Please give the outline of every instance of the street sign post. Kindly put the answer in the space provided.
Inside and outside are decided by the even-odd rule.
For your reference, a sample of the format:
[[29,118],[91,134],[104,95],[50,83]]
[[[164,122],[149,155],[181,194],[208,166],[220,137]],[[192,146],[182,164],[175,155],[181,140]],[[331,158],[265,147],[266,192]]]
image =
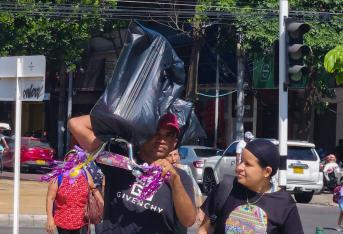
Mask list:
[[19,211],[20,177],[20,159],[21,137],[21,123],[22,101],[42,101],[44,97],[45,87],[45,75],[46,65],[45,56],[39,55],[35,56],[5,57],[0,57],[0,101],[16,101],[15,126],[15,143],[14,188],[13,211],[13,234],[19,234]]
[[288,17],[288,0],[279,0],[280,7],[279,16],[279,143],[280,163],[279,168],[278,177],[279,186],[286,187],[287,181],[287,155],[288,125],[288,91],[286,85],[286,58],[287,54],[286,49],[286,20]]

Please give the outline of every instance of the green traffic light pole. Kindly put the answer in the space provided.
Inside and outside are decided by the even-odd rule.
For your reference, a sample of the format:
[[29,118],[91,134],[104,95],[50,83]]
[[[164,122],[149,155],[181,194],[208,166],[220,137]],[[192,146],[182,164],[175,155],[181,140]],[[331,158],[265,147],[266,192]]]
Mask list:
[[288,123],[288,92],[286,79],[287,73],[287,33],[286,24],[288,16],[288,0],[279,0],[279,5],[280,9],[279,14],[279,144],[280,162],[278,176],[278,182],[280,187],[286,187],[287,180],[286,175],[287,170],[286,166],[287,154]]

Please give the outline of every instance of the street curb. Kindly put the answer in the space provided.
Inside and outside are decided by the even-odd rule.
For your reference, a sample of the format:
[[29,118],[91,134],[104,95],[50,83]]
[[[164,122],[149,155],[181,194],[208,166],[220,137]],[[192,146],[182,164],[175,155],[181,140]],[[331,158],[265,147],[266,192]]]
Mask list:
[[[19,215],[19,226],[22,227],[45,227],[46,222],[47,218],[46,215],[35,215],[25,214],[23,215]],[[0,214],[0,226],[13,226],[13,214]]]
[[[20,176],[20,180],[23,181],[32,181],[41,182],[40,179],[40,177],[43,175],[34,174],[33,178],[29,176],[32,176],[32,174],[22,174],[21,172]],[[14,174],[11,172],[2,172],[4,173],[0,173],[0,179],[5,179],[14,180]]]
[[324,203],[326,204],[322,203],[310,203],[313,205],[322,206],[337,207],[338,207],[338,204],[332,203]]
[[312,206],[318,206],[333,207],[338,207],[338,205],[334,203],[321,203],[316,202],[312,203],[296,203],[297,205]]

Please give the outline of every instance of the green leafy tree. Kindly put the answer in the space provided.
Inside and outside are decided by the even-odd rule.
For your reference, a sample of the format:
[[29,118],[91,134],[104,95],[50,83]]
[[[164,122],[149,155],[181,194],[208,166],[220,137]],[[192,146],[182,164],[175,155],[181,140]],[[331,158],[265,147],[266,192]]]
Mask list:
[[[25,12],[11,13],[0,10],[0,55],[16,55],[43,54],[47,56],[49,70],[63,71],[75,69],[83,53],[84,45],[94,33],[98,33],[112,28],[113,22],[108,22],[103,18],[101,13],[104,2],[99,0],[68,1],[64,0],[56,1],[29,1],[21,0],[16,2],[8,1],[28,8]],[[259,1],[255,0],[242,1],[232,0],[199,0],[195,8],[194,15],[186,21],[178,15],[183,13],[181,9],[176,9],[174,16],[171,16],[173,27],[183,31],[182,24],[189,23],[194,27],[189,34],[193,39],[192,51],[190,65],[189,78],[193,77],[193,82],[196,82],[198,61],[205,28],[212,24],[219,23],[222,29],[219,35],[219,47],[235,49],[237,40],[236,35],[237,31],[243,35],[242,48],[247,59],[252,59],[254,54],[271,54],[273,42],[278,38],[278,0]],[[303,108],[305,112],[301,137],[307,139],[311,116],[313,106],[320,102],[320,96],[333,97],[334,93],[330,87],[330,79],[326,76],[323,63],[324,55],[331,49],[343,41],[343,29],[341,16],[342,8],[341,0],[328,1],[324,0],[315,1],[307,0],[300,1],[296,0],[290,0],[290,17],[299,20],[303,20],[309,23],[313,29],[305,36],[305,43],[312,47],[313,54],[308,59],[307,63],[310,67],[310,72],[305,90]],[[72,9],[67,16],[61,12],[57,15],[55,6],[66,4],[72,4]],[[88,10],[83,8],[84,4],[89,6]],[[107,3],[115,5],[115,1]],[[42,3],[46,7],[42,10]]]
[[[304,38],[306,44],[310,46],[313,52],[311,56],[308,57],[306,62],[309,66],[310,70],[307,81],[303,98],[304,102],[298,108],[305,112],[300,119],[295,121],[300,123],[299,129],[297,135],[301,139],[308,140],[311,123],[311,117],[312,111],[315,106],[320,106],[321,97],[334,97],[334,93],[330,85],[331,81],[329,77],[325,74],[323,66],[323,57],[327,51],[343,41],[343,29],[342,18],[340,14],[336,14],[333,12],[342,12],[342,6],[341,1],[296,1],[289,0],[290,12],[289,17],[300,21],[304,21],[310,24],[312,29]],[[244,35],[242,45],[248,58],[257,53],[262,54],[271,54],[274,41],[278,39],[279,30],[278,27],[278,1],[271,0],[265,1],[236,1],[235,8],[231,8],[222,9],[227,11],[230,9],[231,14],[235,15],[235,24],[237,29]],[[227,1],[231,4],[233,2]]]
[[[105,21],[101,19],[99,12],[99,6],[100,2],[96,0],[72,1],[59,1],[55,2],[47,1],[36,1],[18,1],[20,2],[13,1],[12,4],[25,9],[16,13],[0,11],[0,42],[1,46],[0,51],[0,56],[17,55],[21,55],[42,54],[46,56],[49,70],[75,70],[76,66],[80,60],[86,44],[90,38],[92,34],[103,31],[105,26]],[[94,9],[90,12],[83,11],[81,15],[79,8],[80,4],[87,4]],[[59,9],[55,8],[62,5],[68,3],[65,8],[68,10],[68,16]]]
[[[246,59],[251,60],[255,54],[271,55],[273,43],[278,39],[279,31],[279,11],[279,1],[275,0],[258,1],[256,0],[240,1],[234,0],[199,0],[195,9],[195,14],[188,22],[192,23],[193,27],[193,35],[194,41],[190,64],[193,66],[192,71],[197,70],[198,51],[200,50],[205,26],[214,23],[219,23],[224,30],[232,32],[229,36],[224,33],[220,35],[220,46],[227,48],[229,47],[234,49],[237,43],[236,36],[237,32],[243,35],[242,46],[242,52],[246,57]],[[301,118],[294,121],[300,123],[297,136],[302,139],[309,139],[309,131],[311,124],[311,116],[313,108],[317,106],[321,106],[321,97],[334,97],[334,92],[331,86],[332,80],[325,73],[323,62],[324,55],[332,48],[343,41],[343,28],[341,12],[342,12],[342,4],[340,0],[327,1],[323,0],[316,1],[306,0],[301,1],[295,0],[289,0],[290,10],[289,17],[298,21],[304,21],[311,25],[311,31],[305,35],[304,42],[312,48],[312,55],[308,57],[306,62],[309,67],[309,73],[303,98],[304,102],[297,107],[304,112]],[[196,82],[196,72],[188,78]],[[335,71],[339,77],[335,80],[340,80],[341,75]]]
[[[77,1],[71,0],[45,1],[20,0],[14,1],[1,2],[0,19],[0,56],[20,56],[41,54],[46,56],[47,64],[47,71],[51,74],[57,74],[59,81],[59,97],[58,120],[64,122],[66,118],[65,92],[66,84],[66,72],[75,70],[80,62],[88,42],[92,35],[100,34],[107,31],[111,31],[116,25],[113,21],[111,22],[107,21],[101,17],[101,7],[104,2],[97,0],[85,0]],[[61,155],[63,148],[57,152]],[[110,2],[109,4],[115,5],[115,2]]]
[[330,73],[335,74],[336,82],[339,86],[339,84],[343,84],[343,45],[338,45],[327,53],[324,58],[324,66],[327,72]]

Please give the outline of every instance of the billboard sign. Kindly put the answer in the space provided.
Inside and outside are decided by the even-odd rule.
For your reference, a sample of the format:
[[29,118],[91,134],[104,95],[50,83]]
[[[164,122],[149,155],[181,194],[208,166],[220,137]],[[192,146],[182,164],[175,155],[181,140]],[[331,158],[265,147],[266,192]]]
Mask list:
[[40,55],[36,56],[24,56],[16,57],[18,56],[8,57],[0,57],[0,101],[16,101],[16,88],[17,76],[19,81],[20,101],[41,101],[44,99],[45,85],[45,75],[46,65],[45,56]]

